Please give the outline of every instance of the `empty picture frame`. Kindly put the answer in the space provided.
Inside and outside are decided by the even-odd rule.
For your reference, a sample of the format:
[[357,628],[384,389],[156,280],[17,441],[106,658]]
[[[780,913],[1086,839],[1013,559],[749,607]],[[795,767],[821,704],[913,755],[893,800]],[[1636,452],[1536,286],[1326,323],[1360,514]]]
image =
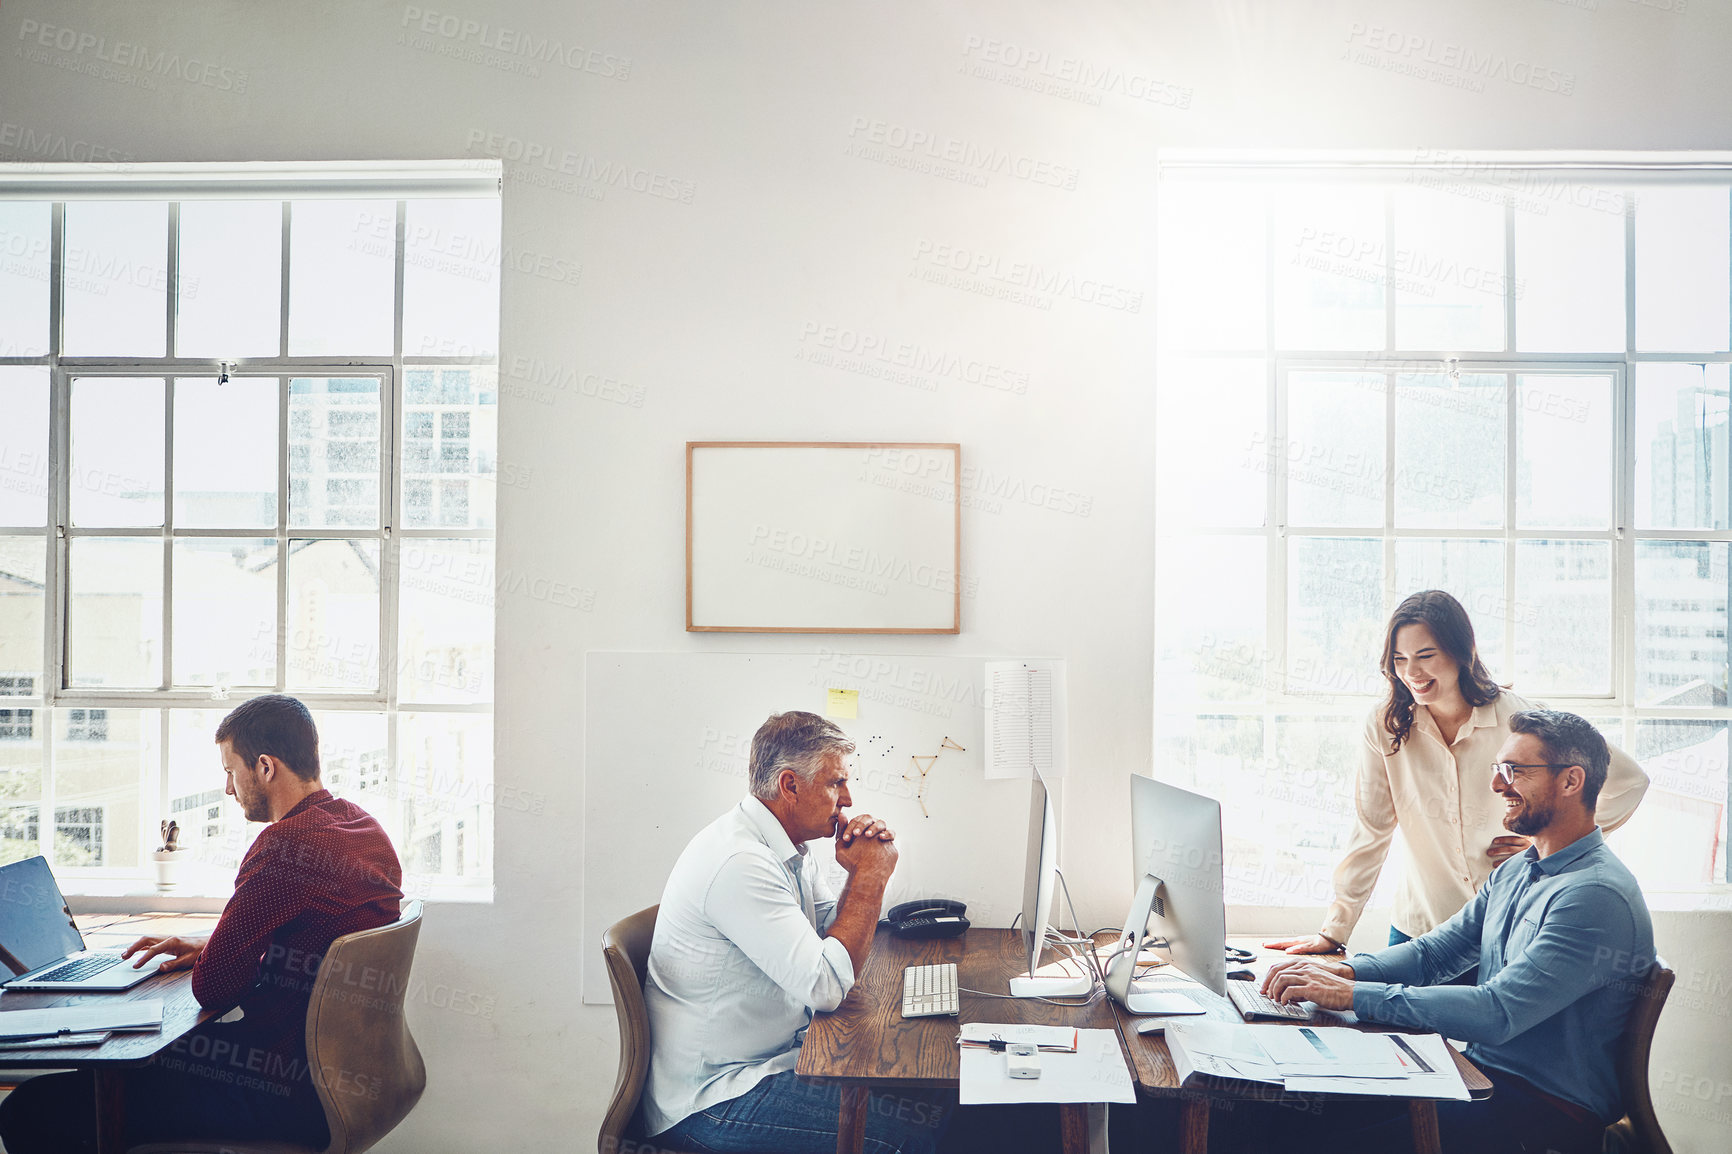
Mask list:
[[844,633],[958,633],[960,629],[960,444],[942,442],[687,442],[686,627],[689,631]]

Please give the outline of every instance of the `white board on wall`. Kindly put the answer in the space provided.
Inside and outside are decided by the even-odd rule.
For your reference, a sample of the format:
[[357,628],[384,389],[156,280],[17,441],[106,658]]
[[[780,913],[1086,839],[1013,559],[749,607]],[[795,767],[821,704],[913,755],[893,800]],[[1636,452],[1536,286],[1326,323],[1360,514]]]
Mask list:
[[[770,714],[797,708],[823,715],[829,688],[858,690],[858,719],[837,722],[857,744],[850,787],[855,811],[882,817],[898,832],[899,859],[885,905],[916,896],[953,896],[968,903],[970,920],[981,926],[1008,926],[1020,907],[1030,786],[1024,782],[984,780],[984,667],[982,657],[861,655],[825,649],[815,654],[765,654],[589,652],[586,659],[583,994],[585,1002],[608,1003],[612,997],[598,947],[603,930],[621,917],[659,902],[667,874],[692,836],[747,795],[746,769],[751,736]],[[934,756],[924,785],[925,818],[911,755]],[[813,847],[824,869],[836,870],[827,844]],[[943,748],[946,736],[967,752]]]
[[960,445],[935,443],[687,442],[687,630],[751,632],[954,633],[960,630]]

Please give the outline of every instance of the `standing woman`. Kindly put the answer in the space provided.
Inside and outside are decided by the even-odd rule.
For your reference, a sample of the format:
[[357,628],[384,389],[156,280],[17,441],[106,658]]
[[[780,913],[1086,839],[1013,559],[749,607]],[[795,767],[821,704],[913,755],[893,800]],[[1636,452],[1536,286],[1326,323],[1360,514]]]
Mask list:
[[[1493,682],[1477,653],[1472,625],[1462,605],[1446,591],[1428,590],[1408,596],[1396,609],[1388,625],[1382,663],[1390,694],[1368,717],[1355,789],[1356,825],[1333,878],[1334,895],[1319,934],[1264,943],[1291,953],[1332,953],[1343,949],[1375,887],[1397,825],[1402,831],[1406,859],[1395,897],[1389,945],[1420,936],[1446,921],[1467,904],[1499,863],[1528,847],[1530,839],[1505,833],[1506,803],[1490,787],[1492,762],[1509,733],[1510,715],[1536,706]],[[1649,779],[1633,759],[1614,746],[1607,778],[1597,803],[1596,822],[1607,833],[1628,821],[1645,792]]]

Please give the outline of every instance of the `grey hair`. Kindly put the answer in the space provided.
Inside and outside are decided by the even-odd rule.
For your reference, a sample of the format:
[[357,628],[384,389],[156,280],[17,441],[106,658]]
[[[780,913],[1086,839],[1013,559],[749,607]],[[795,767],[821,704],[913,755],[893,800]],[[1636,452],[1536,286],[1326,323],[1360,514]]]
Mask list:
[[1510,732],[1535,736],[1545,748],[1548,761],[1563,765],[1580,765],[1584,770],[1585,778],[1581,797],[1590,812],[1594,810],[1609,769],[1609,750],[1606,740],[1590,722],[1572,712],[1545,709],[1514,713],[1510,719]]
[[752,741],[749,765],[749,788],[752,795],[762,801],[772,801],[778,794],[777,780],[784,769],[792,770],[803,780],[810,782],[830,754],[842,756],[854,753],[856,746],[839,727],[829,720],[808,712],[790,711],[773,715],[758,729]]

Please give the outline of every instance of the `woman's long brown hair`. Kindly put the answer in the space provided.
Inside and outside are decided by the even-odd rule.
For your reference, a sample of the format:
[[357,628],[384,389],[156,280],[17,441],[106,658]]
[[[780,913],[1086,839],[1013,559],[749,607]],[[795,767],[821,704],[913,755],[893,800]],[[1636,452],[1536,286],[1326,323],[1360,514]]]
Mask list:
[[1429,628],[1440,647],[1459,666],[1459,688],[1465,700],[1475,707],[1496,701],[1500,691],[1478,656],[1472,623],[1463,606],[1449,593],[1439,590],[1427,590],[1411,594],[1399,604],[1389,621],[1382,659],[1382,672],[1390,686],[1390,695],[1383,712],[1383,726],[1393,739],[1391,753],[1398,751],[1409,736],[1413,724],[1415,703],[1410,690],[1394,670],[1395,636],[1402,627],[1421,623]]

